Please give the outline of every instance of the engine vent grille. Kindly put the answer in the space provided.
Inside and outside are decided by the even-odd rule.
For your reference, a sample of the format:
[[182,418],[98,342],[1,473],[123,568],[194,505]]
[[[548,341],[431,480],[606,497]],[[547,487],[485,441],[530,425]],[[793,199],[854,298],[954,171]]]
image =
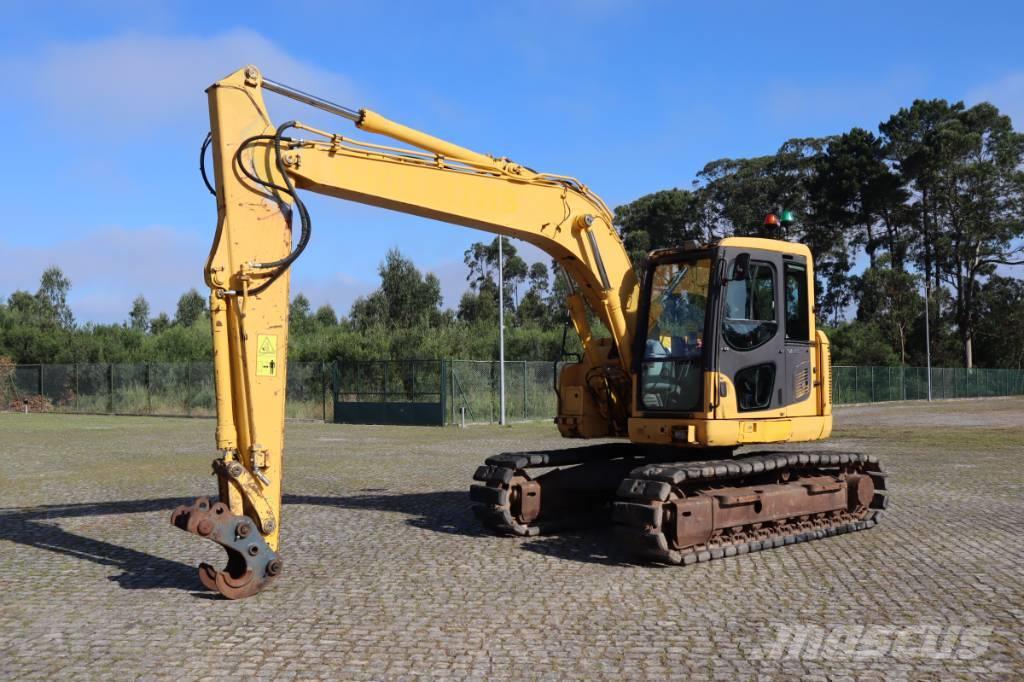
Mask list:
[[803,363],[797,369],[794,376],[794,398],[797,400],[803,400],[810,392],[811,385],[810,378],[810,369],[808,363]]

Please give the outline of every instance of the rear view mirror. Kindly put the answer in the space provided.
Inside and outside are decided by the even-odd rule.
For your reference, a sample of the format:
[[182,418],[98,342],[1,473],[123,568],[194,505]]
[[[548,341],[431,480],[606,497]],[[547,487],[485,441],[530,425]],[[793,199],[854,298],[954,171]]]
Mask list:
[[730,279],[736,281],[743,281],[747,279],[748,275],[750,259],[750,254],[745,252],[739,254],[734,261],[733,272]]

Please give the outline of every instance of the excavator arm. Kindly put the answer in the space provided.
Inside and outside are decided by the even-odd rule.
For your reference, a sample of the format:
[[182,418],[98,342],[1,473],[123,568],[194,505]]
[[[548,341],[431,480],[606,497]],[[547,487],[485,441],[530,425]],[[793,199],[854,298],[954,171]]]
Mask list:
[[[228,564],[222,571],[202,564],[199,575],[206,586],[234,599],[255,594],[282,571],[279,544],[288,336],[289,268],[310,241],[311,225],[299,189],[522,239],[550,254],[575,285],[567,305],[585,350],[582,362],[568,370],[578,377],[604,377],[605,399],[615,407],[589,410],[583,435],[622,435],[629,410],[629,373],[639,289],[632,265],[604,202],[579,181],[565,176],[537,172],[505,159],[477,153],[388,120],[369,110],[354,111],[269,80],[250,65],[208,88],[215,187],[219,223],[204,275],[209,286],[217,412],[216,442],[220,455],[213,466],[219,485],[219,502],[201,499],[172,513],[172,524],[217,542],[228,551]],[[405,147],[361,141],[292,121],[275,127],[263,101],[267,90],[342,116],[364,132],[386,137]],[[593,339],[584,311],[588,306],[611,334],[611,345]],[[298,216],[300,236],[293,238],[293,217]]]

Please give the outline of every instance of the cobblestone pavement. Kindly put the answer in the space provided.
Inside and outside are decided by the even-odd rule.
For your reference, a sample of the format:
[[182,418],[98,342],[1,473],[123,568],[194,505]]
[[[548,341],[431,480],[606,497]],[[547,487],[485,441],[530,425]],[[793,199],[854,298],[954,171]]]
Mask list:
[[228,603],[200,590],[195,567],[200,560],[223,560],[218,547],[171,528],[166,519],[173,506],[215,489],[209,473],[214,422],[203,420],[0,414],[0,676],[7,678],[294,678],[371,679],[416,677],[505,678],[724,679],[801,676],[816,679],[972,677],[1009,678],[1024,676],[1024,553],[1020,537],[1024,519],[1024,399],[852,407],[838,411],[836,434],[826,447],[880,454],[889,472],[895,499],[883,524],[875,530],[685,568],[636,565],[615,549],[607,530],[531,539],[496,538],[479,532],[468,511],[467,488],[473,468],[487,455],[507,450],[566,446],[549,424],[443,429],[289,424],[282,578],[269,591],[249,600]]

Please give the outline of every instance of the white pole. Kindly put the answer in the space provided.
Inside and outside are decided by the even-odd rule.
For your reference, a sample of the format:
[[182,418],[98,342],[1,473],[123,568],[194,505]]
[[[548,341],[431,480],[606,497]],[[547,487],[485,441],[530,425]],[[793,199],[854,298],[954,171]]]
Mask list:
[[503,279],[503,239],[500,234],[498,237],[499,301],[499,405],[500,409],[499,416],[499,425],[506,425],[505,384],[504,351],[504,310]]
[[929,310],[929,302],[930,292],[929,283],[926,277],[925,288],[925,320],[926,342],[926,359],[928,387],[928,402],[932,401],[932,387],[931,366],[930,343]]

